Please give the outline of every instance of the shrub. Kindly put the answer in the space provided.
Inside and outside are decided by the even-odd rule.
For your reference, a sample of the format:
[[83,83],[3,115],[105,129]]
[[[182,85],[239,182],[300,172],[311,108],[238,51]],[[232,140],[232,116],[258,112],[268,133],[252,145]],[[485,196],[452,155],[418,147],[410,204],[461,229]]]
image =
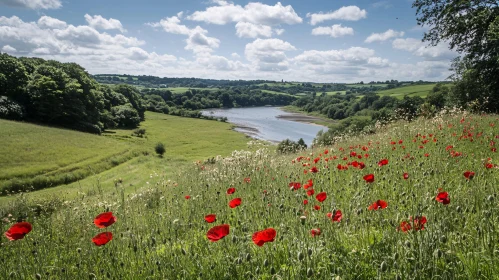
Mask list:
[[278,153],[294,153],[303,149],[307,149],[307,146],[302,138],[297,142],[293,141],[292,141],[288,139],[284,140],[278,144],[277,149]]
[[155,147],[155,152],[161,157],[163,157],[163,155],[166,151],[163,143],[157,143]]
[[134,136],[143,138],[142,137],[145,135],[146,131],[145,129],[141,128],[137,129],[135,129],[132,134]]

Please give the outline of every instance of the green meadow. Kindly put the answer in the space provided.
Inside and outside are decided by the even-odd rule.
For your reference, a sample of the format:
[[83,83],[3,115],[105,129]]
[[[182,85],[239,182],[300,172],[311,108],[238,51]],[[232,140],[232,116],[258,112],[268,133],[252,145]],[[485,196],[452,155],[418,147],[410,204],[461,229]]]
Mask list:
[[[146,112],[146,121],[141,123],[141,127],[147,131],[144,138],[132,136],[132,130],[118,129],[105,132],[102,136],[12,121],[0,120],[0,130],[5,133],[0,134],[0,168],[1,172],[0,183],[2,194],[0,202],[12,200],[13,196],[5,196],[5,190],[12,190],[12,184],[26,183],[26,190],[33,191],[30,186],[41,180],[53,181],[53,185],[44,186],[44,190],[31,193],[38,198],[43,197],[48,198],[61,193],[73,197],[79,192],[109,190],[114,184],[113,180],[119,177],[127,177],[132,183],[133,189],[144,184],[153,171],[163,174],[172,174],[198,161],[204,161],[211,157],[219,155],[225,156],[236,150],[247,148],[248,137],[233,131],[230,124],[221,122],[179,117],[150,112]],[[158,157],[153,150],[157,142],[163,143],[167,149],[163,158]],[[67,185],[60,185],[65,182],[71,183]]]
[[425,84],[423,85],[414,85],[404,86],[392,89],[387,90],[383,90],[376,92],[381,96],[390,96],[395,97],[401,99],[406,95],[411,97],[418,96],[423,98],[426,97],[436,84]]

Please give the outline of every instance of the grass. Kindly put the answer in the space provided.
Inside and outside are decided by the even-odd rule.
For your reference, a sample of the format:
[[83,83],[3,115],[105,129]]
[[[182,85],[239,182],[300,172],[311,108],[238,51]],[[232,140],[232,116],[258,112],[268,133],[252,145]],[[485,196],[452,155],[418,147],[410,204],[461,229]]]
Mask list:
[[427,96],[427,95],[433,88],[436,84],[425,84],[423,85],[415,85],[405,86],[387,90],[383,90],[376,92],[381,96],[390,96],[395,97],[401,99],[406,95],[413,97],[414,96],[419,96],[423,98]]
[[[340,93],[340,95],[345,95],[346,93],[346,91],[330,91],[325,93],[328,95],[337,95],[335,94]],[[318,96],[322,95],[323,92],[317,92],[316,95]]]
[[275,91],[269,90],[260,90],[263,92],[273,94],[280,94],[282,95],[295,96],[287,93]]
[[[61,193],[74,198],[78,192],[96,191],[96,187],[109,191],[114,185],[113,179],[124,176],[133,181],[133,185],[144,185],[150,173],[154,171],[163,174],[172,174],[197,160],[203,161],[212,156],[221,155],[227,156],[234,150],[245,148],[248,141],[244,135],[231,130],[231,124],[212,121],[178,117],[156,113],[146,112],[146,121],[141,124],[141,128],[146,128],[146,138],[133,137],[130,130],[113,130],[101,136],[22,123],[0,120],[0,130],[7,131],[0,136],[3,143],[0,147],[2,178],[1,182],[6,188],[15,178],[42,176],[46,177],[57,173],[64,176],[69,172],[87,172],[77,182],[28,194],[37,197],[49,197]],[[126,164],[121,161],[93,169],[91,163],[110,162],[116,153],[125,153],[139,150],[126,160]],[[154,146],[159,142],[165,143],[166,153],[162,159],[154,155]],[[13,197],[0,197],[0,205],[5,201],[11,201]],[[148,156],[142,153],[148,151]],[[97,173],[99,176],[89,176]]]
[[[499,209],[497,201],[497,154],[491,151],[491,141],[497,137],[498,116],[479,116],[457,113],[428,120],[422,119],[412,123],[396,123],[378,130],[378,134],[340,140],[335,146],[311,150],[288,156],[262,150],[252,153],[239,152],[214,164],[196,165],[174,176],[164,176],[151,169],[147,177],[148,184],[128,196],[123,189],[130,183],[127,178],[113,186],[114,192],[66,201],[53,199],[34,208],[29,207],[32,197],[17,196],[10,218],[4,211],[2,229],[7,230],[19,217],[33,224],[33,230],[20,240],[9,242],[4,237],[0,252],[0,275],[17,279],[72,279],[337,279],[495,279],[499,273],[498,257],[499,247]],[[110,210],[118,218],[115,224],[100,230],[92,223],[96,215]],[[215,242],[209,242],[206,236],[209,229],[222,224],[230,225],[228,235]],[[258,246],[251,240],[254,233],[269,228],[275,229],[277,235],[262,246]],[[95,246],[90,239],[103,231],[113,232],[113,240],[101,247]],[[440,203],[434,198],[442,191],[449,192],[450,204]],[[385,200],[389,206],[384,209],[367,210],[376,200]],[[229,209],[228,202],[237,197],[242,199],[241,206]],[[326,214],[342,211],[342,220],[335,222]],[[216,214],[216,222],[209,224],[203,219],[206,214]],[[400,226],[405,221],[410,221],[411,229],[403,233]],[[365,169],[353,168],[353,161],[364,161]],[[316,195],[324,191],[328,197],[322,202],[317,201]],[[423,228],[412,220],[416,217],[427,220]],[[373,173],[374,181],[368,184],[362,177]],[[462,174],[468,170],[477,173],[468,180]],[[289,188],[292,182],[302,183],[296,191]],[[233,195],[225,194],[229,186],[237,189]],[[321,235],[311,236],[311,229],[320,229]],[[388,165],[378,166],[380,159],[388,159]],[[348,166],[348,170],[338,170],[337,164]],[[303,189],[306,182],[312,182],[313,186]],[[316,194],[306,195],[312,188]],[[315,166],[318,173],[309,172]]]
[[353,88],[357,88],[372,87],[370,86],[375,87],[384,87],[388,85],[389,84],[348,84],[345,86]]
[[294,113],[298,113],[317,118],[314,120],[309,121],[311,122],[320,125],[328,127],[338,122],[336,120],[330,119],[316,112],[306,112],[300,109],[299,107],[291,105],[286,106],[280,108],[285,112]]

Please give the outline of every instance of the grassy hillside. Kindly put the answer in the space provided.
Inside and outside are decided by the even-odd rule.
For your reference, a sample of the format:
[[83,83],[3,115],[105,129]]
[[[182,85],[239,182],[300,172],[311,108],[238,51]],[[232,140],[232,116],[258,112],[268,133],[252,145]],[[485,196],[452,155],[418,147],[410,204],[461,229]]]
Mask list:
[[180,87],[172,87],[168,88],[165,88],[173,93],[184,93],[192,89],[199,90],[201,90],[216,91],[220,89],[216,88],[198,88]]
[[423,98],[427,96],[427,95],[433,88],[436,84],[426,84],[422,85],[416,85],[404,86],[392,89],[387,90],[383,90],[376,92],[381,96],[390,96],[395,97],[401,99],[406,95],[413,97],[414,96],[419,96]]
[[[43,278],[68,279],[74,278],[89,279],[274,279],[494,279],[499,273],[499,266],[496,260],[499,247],[497,188],[499,181],[494,139],[499,138],[496,128],[499,124],[496,116],[479,116],[458,114],[410,123],[397,123],[368,136],[343,140],[332,147],[310,150],[294,155],[282,156],[263,150],[253,153],[234,153],[231,157],[203,166],[195,166],[174,176],[164,176],[152,166],[148,173],[134,175],[145,176],[148,184],[138,185],[135,193],[127,195],[123,189],[131,183],[126,179],[112,187],[115,191],[101,195],[65,201],[54,199],[33,209],[28,207],[32,198],[20,197],[14,202],[10,217],[4,211],[2,229],[6,230],[20,217],[33,224],[33,229],[23,239],[11,242],[5,240],[0,251],[0,274],[19,279]],[[105,211],[112,211],[117,218],[116,223],[104,229],[98,229],[93,223],[94,217]],[[224,224],[231,229],[217,241],[211,243],[206,236],[210,229]],[[101,247],[95,246],[90,239],[103,231],[112,232],[113,240]],[[258,246],[257,232],[273,228],[276,232]],[[242,199],[239,206],[230,209],[229,202],[236,198]],[[215,223],[207,223],[204,217],[209,214],[216,214]],[[127,170],[122,170],[115,176],[127,176]],[[227,188],[235,188],[234,194],[227,194]],[[365,175],[373,175],[372,181],[367,181]]]
[[[47,197],[69,188],[72,195],[81,187],[92,188],[96,185],[96,178],[82,179],[94,174],[100,174],[106,170],[112,169],[108,174],[109,179],[118,176],[115,172],[123,162],[134,159],[125,165],[137,169],[135,175],[144,182],[153,163],[170,171],[174,168],[180,169],[196,160],[204,160],[213,155],[228,155],[234,150],[246,147],[247,137],[231,130],[230,124],[204,120],[178,117],[155,113],[146,112],[146,121],[141,124],[141,128],[146,128],[146,138],[133,137],[131,130],[115,130],[107,132],[100,136],[66,130],[8,121],[0,120],[0,131],[6,132],[0,135],[0,171],[0,185],[4,190],[10,188],[13,183],[27,182],[30,186],[39,182],[53,182],[53,186],[66,182],[81,181],[65,186],[48,189],[42,193]],[[162,160],[154,154],[154,145],[159,142],[165,143],[166,152]],[[114,183],[109,180],[102,186],[108,189]]]

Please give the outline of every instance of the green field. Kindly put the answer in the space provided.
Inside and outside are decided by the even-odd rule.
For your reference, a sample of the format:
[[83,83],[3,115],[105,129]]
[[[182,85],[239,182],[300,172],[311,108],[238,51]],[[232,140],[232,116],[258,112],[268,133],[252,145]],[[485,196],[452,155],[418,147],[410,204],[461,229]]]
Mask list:
[[404,86],[392,89],[387,90],[383,90],[376,92],[381,96],[390,96],[402,99],[405,95],[413,97],[414,96],[418,96],[423,98],[427,96],[427,95],[433,88],[436,84],[425,84],[423,85],[416,85]]
[[262,89],[261,91],[266,93],[275,94],[279,94],[283,95],[294,96],[292,95],[287,93],[275,91],[270,90],[266,90]]
[[388,85],[389,84],[348,84],[345,86],[353,88],[359,88],[372,87],[370,86],[375,87],[384,87]]
[[[345,91],[330,91],[325,93],[328,95],[335,95],[339,92],[341,96],[342,95],[345,95],[346,93],[346,91]],[[318,96],[322,95],[323,92],[317,92],[316,95]]]
[[[151,139],[145,139],[144,147],[159,140],[167,141],[167,157],[141,156],[106,172],[93,180],[94,189],[73,185],[22,195],[0,200],[3,232],[7,231],[18,219],[31,223],[33,229],[19,240],[9,241],[2,235],[0,275],[7,279],[496,279],[499,274],[498,253],[499,249],[498,160],[489,140],[499,136],[497,115],[474,115],[464,111],[436,118],[394,123],[382,128],[375,134],[340,139],[334,146],[316,148],[289,155],[278,155],[272,150],[261,150],[250,153],[239,152],[210,164],[185,166],[186,161],[223,153],[245,142],[245,138],[237,133],[226,133],[228,126],[188,119],[184,122],[170,116],[147,114]],[[94,225],[94,217],[111,210],[117,222],[100,229]],[[101,247],[94,245],[92,238],[103,231],[113,233],[113,239]],[[221,234],[210,234],[217,225],[229,229]],[[235,198],[241,199],[240,206],[232,208],[228,205]],[[212,224],[204,220],[209,213],[217,216]],[[101,193],[98,183],[110,186]],[[126,132],[118,131],[114,137],[127,136]],[[91,183],[90,178],[82,181],[82,185]],[[228,188],[235,188],[233,195],[227,192]],[[266,228],[270,234],[258,234]],[[72,198],[67,192],[78,191]]]
[[[246,148],[247,139],[244,135],[231,130],[231,124],[212,121],[178,117],[156,113],[146,112],[146,121],[140,125],[146,130],[145,138],[131,136],[132,130],[114,130],[106,132],[101,136],[23,123],[0,120],[0,142],[0,175],[0,186],[7,187],[15,180],[28,180],[38,177],[49,176],[55,182],[58,177],[70,174],[87,178],[66,186],[55,187],[37,192],[37,196],[49,196],[62,192],[73,195],[79,191],[80,185],[84,189],[90,189],[95,186],[97,177],[91,175],[95,173],[107,177],[100,182],[105,189],[111,189],[114,179],[118,176],[127,176],[137,184],[144,183],[152,171],[171,174],[198,160],[204,161],[211,156],[230,154],[234,150]],[[166,148],[164,158],[157,157],[154,152],[154,145],[159,142],[164,143]]]

